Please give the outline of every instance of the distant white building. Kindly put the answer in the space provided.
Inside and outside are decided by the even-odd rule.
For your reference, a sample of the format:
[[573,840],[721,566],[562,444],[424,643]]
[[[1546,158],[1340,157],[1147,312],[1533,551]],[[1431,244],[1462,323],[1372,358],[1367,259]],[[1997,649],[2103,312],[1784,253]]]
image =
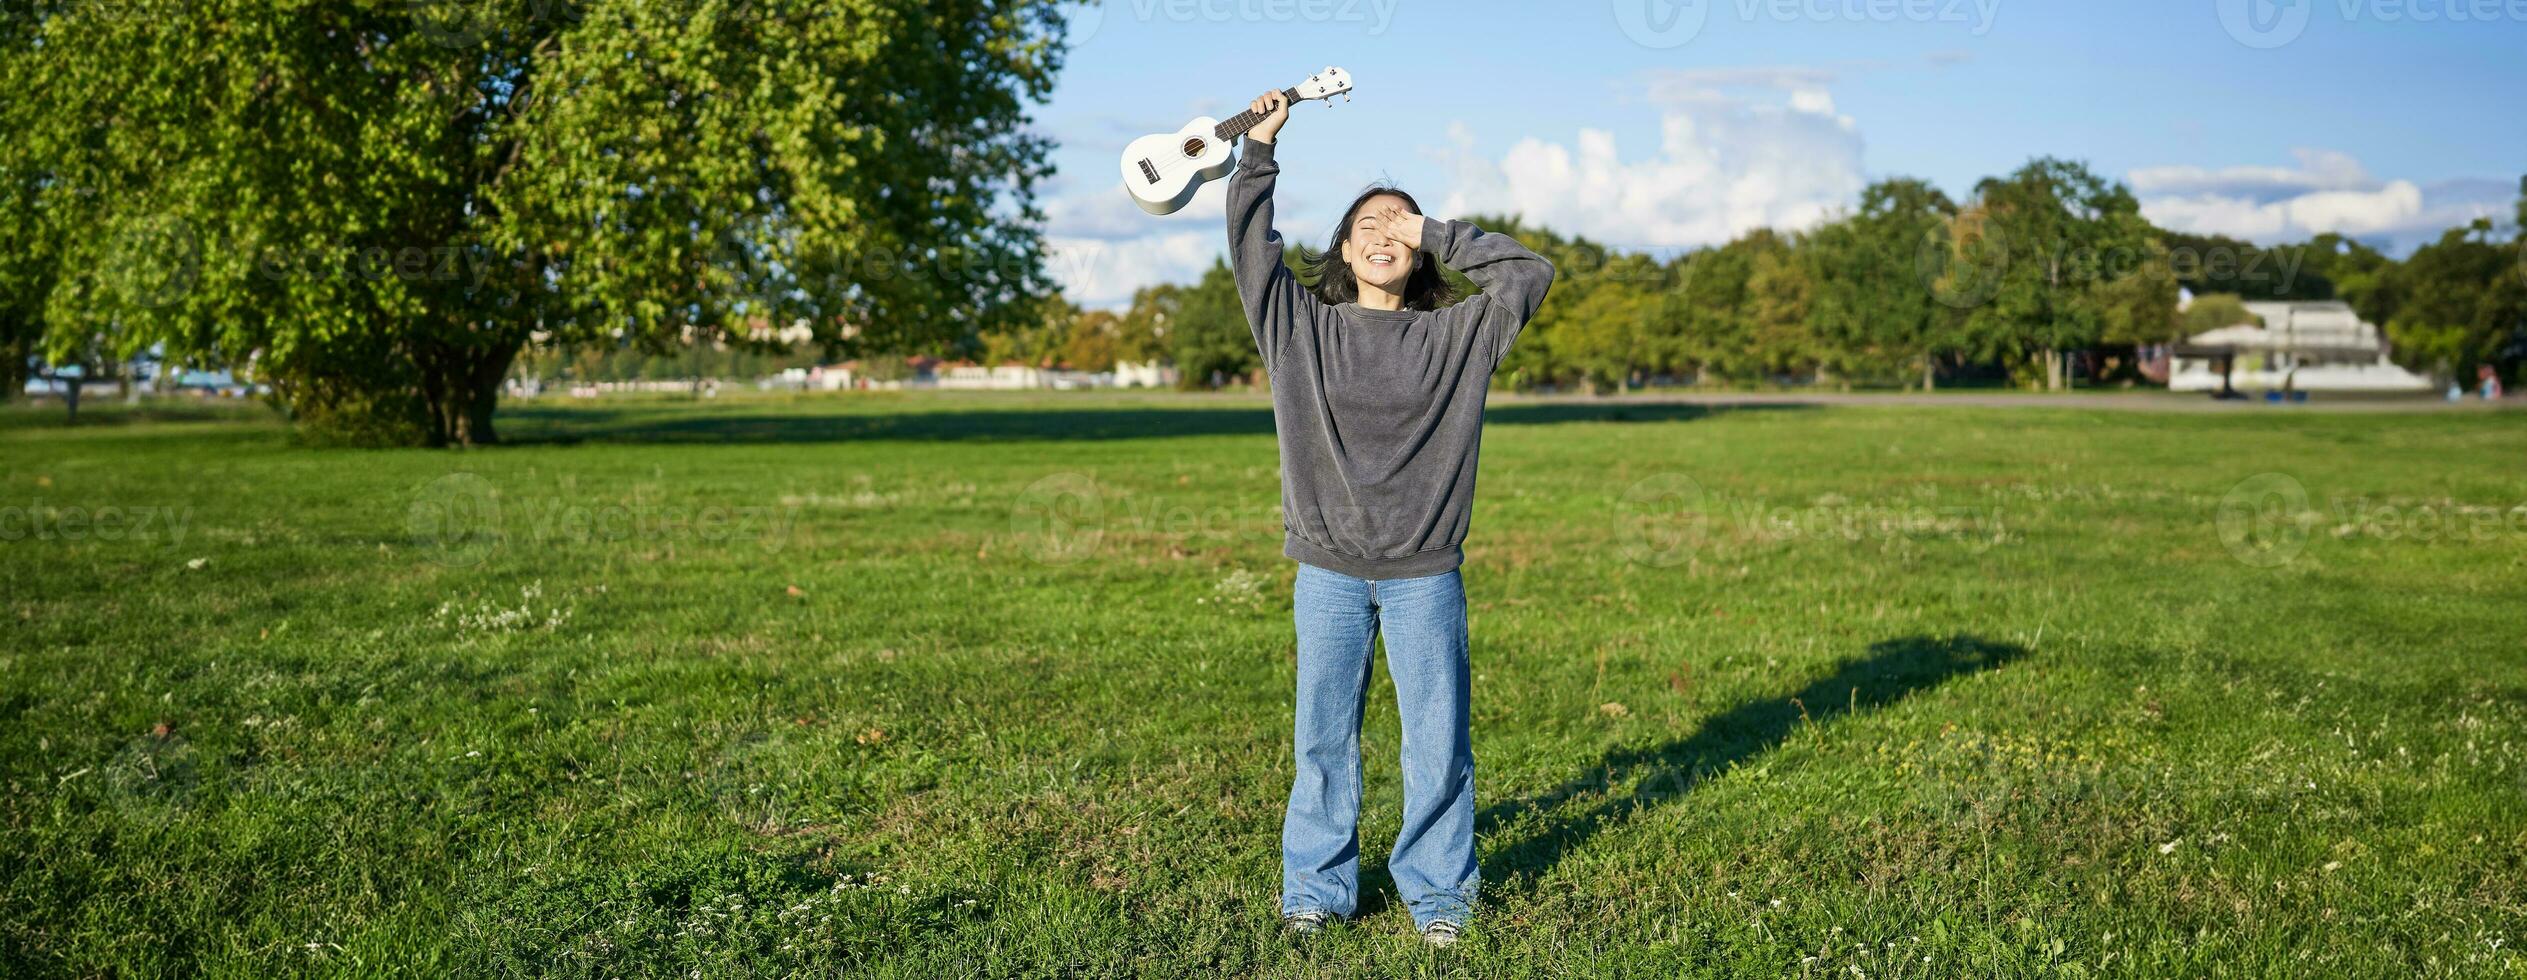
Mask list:
[[824,391],[938,389],[957,390],[1068,390],[1143,387],[1173,387],[1179,376],[1174,366],[1158,361],[1118,364],[1114,371],[1092,372],[1009,363],[993,366],[968,363],[942,363],[924,356],[907,360],[905,377],[881,381],[869,376],[860,361],[785,369],[781,373],[758,379],[757,386],[765,390]]
[[2268,301],[2242,304],[2264,324],[2245,323],[2221,327],[2192,337],[2176,346],[2167,386],[2173,391],[2280,390],[2354,392],[2420,392],[2432,390],[2431,382],[2393,363],[2382,332],[2340,301]]
[[1047,370],[1015,363],[990,366],[969,364],[949,366],[938,373],[937,387],[949,390],[1019,390],[1051,387]]
[[1114,372],[1114,383],[1116,387],[1131,388],[1136,387],[1173,388],[1179,380],[1178,371],[1170,364],[1156,360],[1142,362],[1118,362]]

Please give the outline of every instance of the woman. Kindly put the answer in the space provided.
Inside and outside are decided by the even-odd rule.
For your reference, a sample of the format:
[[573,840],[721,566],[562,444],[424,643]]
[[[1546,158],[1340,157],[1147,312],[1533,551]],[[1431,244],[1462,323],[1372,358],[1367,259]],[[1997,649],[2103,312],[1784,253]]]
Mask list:
[[[1452,945],[1470,919],[1477,886],[1466,613],[1461,575],[1488,377],[1548,292],[1553,266],[1514,241],[1459,221],[1427,221],[1409,195],[1374,186],[1351,203],[1325,252],[1311,258],[1318,283],[1312,293],[1284,266],[1282,238],[1272,229],[1275,139],[1289,115],[1278,92],[1258,97],[1249,108],[1266,117],[1251,129],[1227,197],[1230,252],[1241,300],[1272,382],[1282,467],[1286,554],[1300,562],[1294,598],[1298,651],[1294,782],[1284,822],[1282,912],[1287,929],[1314,934],[1356,910],[1360,768],[1358,738],[1374,635],[1383,635],[1403,728],[1404,819],[1389,867],[1421,935],[1434,945]],[[1481,295],[1454,306],[1438,264],[1456,268],[1483,288]]]

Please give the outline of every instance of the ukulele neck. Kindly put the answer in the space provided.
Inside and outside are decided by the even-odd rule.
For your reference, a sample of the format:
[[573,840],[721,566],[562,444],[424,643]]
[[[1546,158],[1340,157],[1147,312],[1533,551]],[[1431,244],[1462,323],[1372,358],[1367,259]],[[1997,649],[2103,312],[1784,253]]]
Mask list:
[[[1249,110],[1221,122],[1215,128],[1214,133],[1217,139],[1224,142],[1234,139],[1244,134],[1256,124],[1265,119],[1266,115]],[[1281,92],[1288,104],[1294,104],[1301,99],[1294,87]]]

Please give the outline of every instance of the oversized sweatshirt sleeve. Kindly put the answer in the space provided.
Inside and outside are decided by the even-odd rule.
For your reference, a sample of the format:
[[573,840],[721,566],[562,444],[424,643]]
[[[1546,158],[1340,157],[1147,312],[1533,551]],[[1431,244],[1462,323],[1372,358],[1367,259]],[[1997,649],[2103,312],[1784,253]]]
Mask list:
[[1244,310],[1266,369],[1271,370],[1296,325],[1315,317],[1322,304],[1302,286],[1284,263],[1283,237],[1273,229],[1273,193],[1278,171],[1273,144],[1247,140],[1226,194],[1229,258]]
[[1440,263],[1460,272],[1484,290],[1470,306],[1476,306],[1476,336],[1490,362],[1496,366],[1524,327],[1540,307],[1557,273],[1552,264],[1506,235],[1487,233],[1463,220],[1426,223],[1425,246]]

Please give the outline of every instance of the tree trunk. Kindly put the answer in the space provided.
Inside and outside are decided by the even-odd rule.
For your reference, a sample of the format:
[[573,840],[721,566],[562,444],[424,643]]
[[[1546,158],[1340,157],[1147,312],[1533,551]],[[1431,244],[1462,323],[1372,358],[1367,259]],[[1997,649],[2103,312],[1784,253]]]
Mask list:
[[2063,389],[2064,363],[2065,359],[2061,351],[2049,349],[2044,352],[2047,390],[2057,392]]
[[1926,353],[1922,356],[1922,391],[1929,392],[1935,391],[1936,360],[1934,355]]
[[0,404],[6,404],[20,397],[29,379],[28,364],[32,354],[32,339],[25,337],[20,337],[0,345]]
[[500,340],[481,346],[441,347],[417,358],[422,376],[423,396],[431,415],[431,444],[443,446],[487,446],[499,442],[493,422],[500,385],[523,343],[517,340]]

